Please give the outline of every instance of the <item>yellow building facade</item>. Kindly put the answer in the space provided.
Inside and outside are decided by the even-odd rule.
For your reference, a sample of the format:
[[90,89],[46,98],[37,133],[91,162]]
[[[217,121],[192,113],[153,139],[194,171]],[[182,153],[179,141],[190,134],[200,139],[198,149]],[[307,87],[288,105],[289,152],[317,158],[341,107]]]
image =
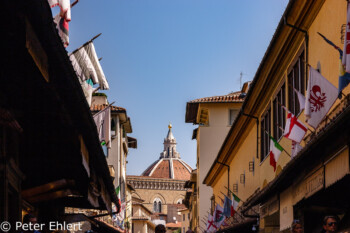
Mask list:
[[[251,230],[256,223],[252,220],[258,218],[260,232],[281,232],[289,230],[293,219],[299,218],[304,225],[304,232],[310,232],[322,226],[322,216],[329,214],[335,214],[341,217],[347,214],[347,208],[340,205],[334,204],[334,209],[323,203],[326,195],[331,194],[346,184],[346,175],[349,169],[345,162],[349,160],[348,145],[349,140],[346,131],[350,129],[345,124],[341,130],[341,112],[347,110],[349,87],[343,90],[344,96],[341,101],[338,98],[328,114],[328,120],[323,120],[315,131],[311,126],[301,144],[304,148],[292,159],[292,142],[282,136],[286,121],[286,111],[281,107],[283,105],[305,123],[304,111],[300,109],[299,103],[294,88],[306,96],[309,65],[320,72],[330,82],[338,88],[339,66],[339,53],[318,34],[318,31],[342,49],[346,17],[347,1],[319,0],[306,1],[298,0],[293,0],[289,2],[251,85],[245,101],[216,158],[205,178],[204,183],[212,187],[214,200],[219,203],[224,194],[228,193],[227,187],[241,199],[239,215],[242,217],[229,227],[230,232],[241,232],[236,230],[235,225],[244,224],[250,224]],[[270,138],[268,134],[272,135],[285,150],[278,159],[276,172],[270,164],[269,147]],[[334,191],[330,191],[330,186],[334,184],[334,180],[345,182],[333,187]],[[346,218],[341,218],[344,229],[347,224]],[[338,197],[346,206],[347,202],[343,196]],[[227,167],[223,164],[229,165],[229,176]],[[327,147],[327,141],[332,143]],[[337,137],[342,139],[335,142]]]

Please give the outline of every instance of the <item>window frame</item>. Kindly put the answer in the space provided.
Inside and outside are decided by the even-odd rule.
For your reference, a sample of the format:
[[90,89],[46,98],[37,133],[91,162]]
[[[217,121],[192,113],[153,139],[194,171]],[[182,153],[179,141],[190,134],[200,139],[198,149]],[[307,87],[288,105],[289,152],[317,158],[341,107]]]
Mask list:
[[[294,114],[295,116],[299,116],[301,112],[298,97],[294,90],[294,88],[304,95],[305,95],[306,90],[307,86],[307,78],[305,60],[305,50],[303,47],[298,53],[293,62],[290,66],[287,73],[288,95],[287,97],[288,101],[288,110]],[[296,78],[296,74],[297,72],[297,76]]]
[[272,135],[278,142],[283,136],[283,130],[285,126],[286,120],[286,110],[282,106],[286,107],[286,89],[285,82],[283,82],[282,86],[281,84],[279,90],[275,96],[275,97],[272,102],[272,108],[273,106],[272,113],[272,120],[273,124],[271,125],[272,127]]
[[267,135],[265,131],[267,131],[271,136],[271,105],[269,104],[265,111],[262,115],[260,119],[260,163],[262,163],[268,156],[269,149],[270,145],[270,139],[268,135]]
[[[228,118],[229,118],[228,121],[228,125],[231,126],[232,126],[237,117],[239,113],[239,111],[240,110],[231,108],[230,110],[229,108],[228,115],[229,115]],[[236,113],[235,117],[232,122],[231,121],[231,111],[237,112]]]

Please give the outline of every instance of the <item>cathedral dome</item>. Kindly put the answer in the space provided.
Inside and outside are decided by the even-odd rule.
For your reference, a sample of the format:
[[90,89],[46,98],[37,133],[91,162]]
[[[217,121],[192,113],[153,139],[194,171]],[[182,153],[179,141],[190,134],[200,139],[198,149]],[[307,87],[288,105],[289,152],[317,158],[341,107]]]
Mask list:
[[164,178],[180,180],[189,180],[191,172],[192,172],[192,168],[180,158],[180,154],[176,150],[176,140],[171,130],[172,128],[171,124],[168,125],[169,130],[167,136],[164,140],[164,150],[160,154],[159,159],[149,166],[142,174],[142,176],[148,176],[154,178]]

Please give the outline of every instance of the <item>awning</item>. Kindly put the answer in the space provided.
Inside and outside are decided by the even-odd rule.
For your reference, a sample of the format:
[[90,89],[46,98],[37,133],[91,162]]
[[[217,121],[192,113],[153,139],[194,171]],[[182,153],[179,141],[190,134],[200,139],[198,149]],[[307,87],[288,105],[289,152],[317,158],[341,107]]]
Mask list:
[[[73,187],[69,186],[55,190],[56,193],[42,190],[38,193],[26,197],[33,203],[42,201],[74,197],[87,199],[88,190],[90,183],[90,172],[94,172],[104,181],[105,191],[113,203],[119,204],[103,151],[99,142],[96,127],[84,94],[66,51],[57,32],[47,0],[31,0],[18,2],[6,0],[0,7],[6,14],[2,16],[10,21],[12,26],[4,27],[4,33],[3,40],[6,45],[2,51],[3,55],[6,59],[2,64],[4,68],[0,76],[3,86],[0,96],[0,108],[10,112],[15,122],[7,117],[1,120],[11,120],[10,124],[18,128],[16,121],[23,130],[19,156],[19,165],[26,178],[22,183],[22,188],[27,191],[61,180],[74,180]],[[86,146],[89,156],[81,154],[80,136]],[[40,195],[40,199],[36,199]]]
[[253,229],[254,226],[256,230],[259,230],[259,226],[257,224],[257,219],[249,218],[240,223],[238,223],[230,227],[217,231],[217,233],[250,233],[255,232]]

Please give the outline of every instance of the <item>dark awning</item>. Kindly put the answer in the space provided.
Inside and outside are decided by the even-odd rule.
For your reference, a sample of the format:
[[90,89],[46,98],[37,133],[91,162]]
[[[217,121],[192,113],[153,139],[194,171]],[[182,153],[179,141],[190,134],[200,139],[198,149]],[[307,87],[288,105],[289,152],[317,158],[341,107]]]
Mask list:
[[[104,187],[104,193],[108,193],[109,199],[119,207],[117,198],[104,154],[100,145],[95,124],[79,82],[66,51],[63,46],[52,19],[52,14],[47,0],[35,0],[19,1],[6,0],[1,2],[0,7],[6,20],[2,22],[3,41],[1,49],[4,60],[0,80],[3,85],[0,94],[0,108],[10,112],[23,130],[21,138],[19,165],[25,176],[22,187],[27,190],[63,179],[75,181],[74,186],[57,195],[70,196],[75,195],[75,190],[86,199],[90,183],[89,171],[103,180],[98,184],[98,188]],[[89,154],[89,168],[84,167],[81,152],[80,137],[84,143]]]

